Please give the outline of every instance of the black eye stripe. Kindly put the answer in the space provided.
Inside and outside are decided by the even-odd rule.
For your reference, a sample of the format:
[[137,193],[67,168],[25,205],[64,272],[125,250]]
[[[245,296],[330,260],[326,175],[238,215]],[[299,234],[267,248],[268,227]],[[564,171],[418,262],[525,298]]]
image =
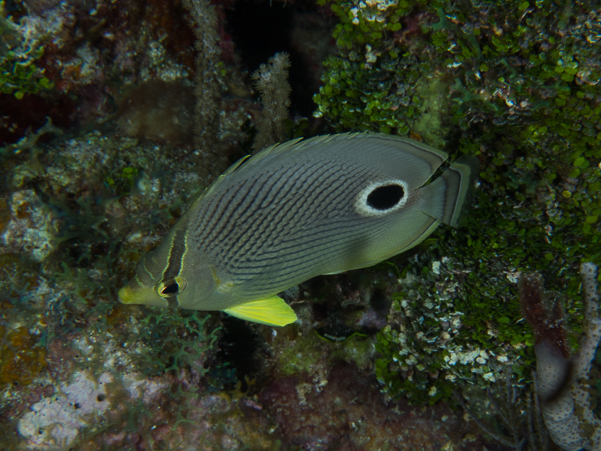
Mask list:
[[405,195],[405,190],[401,185],[395,184],[391,184],[389,185],[379,186],[372,191],[367,197],[366,202],[369,207],[378,210],[387,210],[397,205],[402,200]]
[[172,283],[166,286],[161,290],[161,294],[166,296],[168,295],[177,294],[179,290],[179,285],[175,282]]

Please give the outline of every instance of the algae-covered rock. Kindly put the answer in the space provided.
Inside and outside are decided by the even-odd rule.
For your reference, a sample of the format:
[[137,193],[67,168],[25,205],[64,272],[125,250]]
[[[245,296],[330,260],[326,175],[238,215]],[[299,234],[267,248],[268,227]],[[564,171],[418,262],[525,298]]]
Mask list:
[[593,2],[583,2],[577,8],[553,2],[512,1],[499,3],[401,1],[397,3],[326,1],[340,21],[335,30],[340,55],[329,57],[320,93],[314,97],[319,107],[315,115],[326,118],[336,129],[373,130],[409,135],[446,150],[454,157],[467,153],[479,156],[482,168],[471,211],[460,230],[441,229],[429,242],[430,248],[412,262],[398,260],[404,280],[390,311],[389,323],[379,335],[376,371],[385,391],[392,396],[404,395],[416,402],[432,402],[451,395],[461,381],[486,386],[510,373],[514,384],[528,384],[532,353],[533,335],[523,321],[517,297],[517,278],[522,270],[541,270],[552,289],[568,295],[566,310],[574,333],[579,333],[579,303],[577,267],[581,258],[598,262],[601,255],[599,217],[601,213],[599,160],[601,156],[601,104],[598,9]]

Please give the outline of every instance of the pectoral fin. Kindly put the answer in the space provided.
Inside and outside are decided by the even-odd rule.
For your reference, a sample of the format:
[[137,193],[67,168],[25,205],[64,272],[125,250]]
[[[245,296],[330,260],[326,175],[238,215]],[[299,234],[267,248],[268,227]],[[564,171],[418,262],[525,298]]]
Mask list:
[[273,326],[283,326],[295,322],[297,317],[292,308],[287,305],[284,300],[277,296],[272,297],[261,300],[244,303],[225,310],[224,311],[229,314],[238,318],[262,324]]

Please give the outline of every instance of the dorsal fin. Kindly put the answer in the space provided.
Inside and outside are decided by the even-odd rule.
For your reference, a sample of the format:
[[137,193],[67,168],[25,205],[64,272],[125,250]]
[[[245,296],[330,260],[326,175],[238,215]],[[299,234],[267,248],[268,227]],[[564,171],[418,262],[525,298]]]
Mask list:
[[249,169],[254,166],[264,163],[268,160],[286,155],[292,154],[304,149],[332,141],[344,140],[359,135],[367,135],[367,133],[345,133],[333,135],[322,135],[306,139],[302,137],[291,140],[284,143],[278,143],[270,146],[264,149],[252,156],[247,156],[240,160],[223,174],[225,176],[232,174],[240,168]]
[[433,148],[423,143],[403,137],[369,132],[355,132],[353,133],[345,133],[330,135],[322,135],[314,137],[308,139],[298,138],[282,143],[275,144],[264,149],[252,156],[245,156],[232,165],[226,172],[217,178],[213,182],[207,189],[200,198],[206,196],[213,191],[223,182],[233,175],[239,175],[243,172],[252,170],[256,166],[260,164],[264,164],[273,159],[292,154],[304,150],[329,143],[335,144],[342,141],[346,141],[360,137],[369,138],[377,138],[388,141],[392,141],[399,145],[403,143],[409,144],[402,149],[408,153],[422,152],[419,158],[425,158],[425,155],[431,154],[431,158],[428,163],[435,168],[448,158],[445,152]]
[[[269,160],[298,152],[329,143],[336,144],[344,141],[355,140],[358,138],[376,138],[386,142],[392,142],[400,149],[407,153],[415,155],[419,152],[419,157],[423,159],[430,155],[429,163],[436,167],[448,158],[448,154],[419,141],[399,136],[368,132],[355,132],[353,133],[345,133],[330,135],[321,135],[307,139],[299,138],[280,144],[276,144],[264,149],[246,161],[245,161],[241,168],[238,163],[235,169],[239,172],[249,170],[256,165],[265,163]],[[227,174],[231,174],[235,171],[228,171]]]

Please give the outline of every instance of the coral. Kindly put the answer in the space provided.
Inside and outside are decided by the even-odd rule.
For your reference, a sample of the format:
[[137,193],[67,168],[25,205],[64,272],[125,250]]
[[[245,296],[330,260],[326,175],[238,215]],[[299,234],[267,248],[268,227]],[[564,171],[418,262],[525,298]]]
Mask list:
[[511,372],[508,368],[503,389],[501,380],[487,390],[487,399],[483,399],[477,390],[464,389],[461,395],[455,393],[461,404],[475,422],[489,435],[499,442],[514,449],[548,449],[549,438],[563,450],[598,449],[601,435],[601,424],[594,414],[591,381],[591,367],[601,334],[601,322],[598,317],[597,266],[589,262],[581,264],[580,269],[584,298],[584,332],[579,342],[578,352],[573,355],[567,339],[567,327],[560,299],[556,293],[544,291],[541,274],[525,273],[520,276],[519,287],[519,296],[524,316],[533,329],[535,336],[536,371],[533,371],[533,384],[528,388],[517,385]]
[[[382,356],[376,360],[376,374],[384,386],[385,391],[390,394],[404,393],[412,402],[432,404],[442,398],[449,397],[459,384],[473,381],[476,375],[480,384],[485,385],[495,382],[505,367],[513,363],[508,356],[516,352],[506,344],[497,342],[496,346],[473,337],[472,323],[456,301],[458,285],[451,281],[437,283],[434,287],[425,286],[422,294],[412,289],[396,294],[388,318],[388,323],[378,335],[377,349]],[[492,334],[492,323],[482,331],[489,338]],[[502,336],[510,337],[508,330]],[[518,347],[521,342],[514,342]],[[395,377],[396,372],[402,377]]]
[[[474,422],[489,436],[498,442],[515,450],[547,450],[549,442],[548,434],[543,422],[541,413],[536,395],[515,384],[511,374],[508,370],[505,381],[500,380],[486,390],[486,397],[483,397],[480,388],[464,389],[461,394],[456,396],[463,408]],[[469,399],[469,406],[465,401]]]
[[[525,318],[533,329],[535,336],[536,371],[532,373],[534,381],[529,390],[515,383],[510,371],[506,371],[505,390],[498,385],[487,390],[488,400],[481,400],[475,390],[465,390],[458,398],[465,409],[479,426],[497,441],[515,449],[547,449],[549,438],[560,448],[567,451],[598,449],[601,436],[601,422],[595,417],[590,377],[591,367],[601,334],[601,322],[598,317],[597,266],[589,262],[581,264],[580,271],[584,296],[584,332],[579,342],[578,352],[572,355],[567,339],[567,327],[561,304],[555,293],[545,292],[540,275],[535,273],[525,273],[521,275],[519,285],[519,298]],[[464,398],[471,400],[467,406]],[[494,417],[498,422],[490,420]]]
[[[194,61],[193,32],[187,25],[183,8],[180,3],[175,4],[158,0],[146,3],[135,0],[126,0],[118,5],[111,1],[100,0],[93,5],[87,2],[33,2],[30,8],[19,7],[9,35],[16,37],[5,41],[15,46],[24,35],[30,44],[43,48],[43,54],[26,68],[31,71],[35,70],[35,76],[26,74],[30,83],[39,79],[51,89],[29,90],[20,101],[5,93],[0,104],[0,141],[10,143],[21,139],[28,129],[41,127],[46,117],[51,117],[55,125],[60,127],[79,126],[92,128],[102,123],[111,122],[117,106],[131,100],[130,94],[135,85],[159,81],[179,86],[183,91],[192,89],[191,76]],[[212,114],[218,116],[222,109],[218,96]],[[221,77],[232,72],[220,65],[216,74]],[[223,86],[219,84],[214,87],[219,95]],[[225,117],[221,122],[229,126],[229,118]],[[10,72],[4,70],[0,80]],[[168,120],[182,118],[181,114]],[[181,137],[174,144],[181,145]],[[152,123],[158,124],[162,116]],[[238,100],[235,106],[245,103]],[[214,63],[219,66],[218,57]],[[154,99],[146,99],[146,104]]]
[[535,333],[536,345],[546,342],[553,345],[554,352],[565,358],[569,356],[570,352],[567,340],[567,333],[564,321],[563,313],[561,304],[559,300],[553,302],[549,313],[542,302],[549,303],[549,299],[543,293],[542,286],[542,282],[540,274],[522,274],[519,281],[519,296],[524,317],[533,328]]
[[[207,353],[214,348],[220,332],[220,328],[213,328],[211,332],[207,332],[207,316],[202,317],[200,312],[183,312],[179,311],[173,312],[151,312],[142,320],[139,326],[139,332],[145,342],[149,336],[147,344],[148,350],[135,358],[136,363],[143,374],[150,375],[162,374],[167,371],[177,371],[187,368],[203,376],[207,370],[204,365],[207,359]],[[152,337],[160,336],[164,330],[169,330],[170,334],[160,343],[153,342]]]
[[63,131],[53,125],[51,119],[47,117],[47,123],[34,132],[29,129],[26,133],[25,136],[16,143],[4,147],[0,147],[0,155],[10,155],[11,153],[18,154],[24,151],[35,149],[38,140],[47,134],[62,135]]
[[[5,156],[7,180],[13,191],[0,205],[3,234],[14,238],[1,244],[0,264],[2,344],[0,373],[11,376],[1,382],[5,390],[0,400],[3,430],[15,445],[34,448],[43,443],[56,450],[88,443],[115,449],[137,441],[153,440],[157,443],[170,443],[163,449],[173,449],[181,441],[180,430],[171,432],[172,425],[190,418],[190,397],[197,398],[209,378],[220,388],[219,364],[213,364],[219,330],[216,318],[195,312],[157,310],[151,311],[119,306],[114,293],[135,265],[140,253],[156,244],[202,186],[193,163],[188,164],[189,170],[165,171],[172,164],[170,147],[139,142],[135,139],[107,136],[95,132],[51,143],[36,143],[19,153],[9,152]],[[111,405],[99,404],[90,411],[74,408],[68,389],[85,369],[85,383],[94,385],[102,377],[111,377],[106,399]],[[16,241],[17,225],[28,234],[47,229],[52,252],[41,253],[42,246],[27,248],[25,240]],[[20,437],[9,428],[21,419]],[[226,403],[233,417],[238,410],[235,404]],[[122,435],[114,433],[111,424],[120,424]],[[30,395],[21,389],[29,383]],[[17,248],[22,255],[8,252]]]
[[408,450],[418,449],[429,450],[439,449],[454,443],[453,449],[483,449],[474,436],[467,435],[463,440],[456,436],[461,419],[446,406],[440,405],[429,411],[410,407],[403,401],[393,404],[386,404],[383,397],[374,385],[374,380],[361,374],[353,364],[338,363],[329,367],[323,385],[315,385],[308,374],[299,373],[295,375],[281,378],[259,393],[258,402],[270,415],[286,443],[305,449],[347,449],[378,450],[385,449]]
[[[0,395],[3,436],[12,447],[34,445],[38,436],[18,436],[12,424],[43,424],[42,439],[85,449],[321,449],[415,449],[493,449],[440,400],[458,391],[488,416],[495,402],[477,404],[485,387],[498,392],[508,372],[508,393],[529,394],[536,336],[525,322],[518,298],[520,273],[540,272],[549,290],[565,292],[563,343],[571,355],[583,326],[576,261],[599,261],[599,160],[598,11],[586,1],[571,9],[555,3],[512,0],[503,3],[399,1],[331,1],[322,8],[340,19],[334,33],[340,54],[328,58],[315,114],[337,131],[370,130],[408,134],[450,152],[452,161],[461,153],[478,154],[483,167],[470,214],[463,229],[441,228],[415,251],[373,268],[308,282],[288,293],[301,321],[281,332],[256,325],[216,341],[220,316],[117,305],[115,291],[131,273],[141,254],[158,243],[204,186],[246,151],[256,109],[240,68],[230,64],[238,58],[223,21],[224,3],[190,2],[196,35],[187,25],[181,2],[124,0],[116,2],[58,2],[48,0],[29,14],[18,8],[18,20],[32,32],[46,31],[43,56],[33,62],[55,88],[17,98],[2,93],[0,123],[15,143],[27,130],[40,128],[48,116],[68,134],[48,133],[4,149],[1,170],[6,186],[0,197],[0,233],[10,238],[0,248],[1,318],[5,336],[21,334],[31,353],[25,367],[27,389],[11,379]],[[193,149],[185,132],[191,110],[175,97],[190,90],[192,72],[205,83],[202,125],[206,138],[198,150]],[[69,405],[74,384],[97,394],[83,415]],[[253,341],[248,350],[251,369],[236,366],[229,349]],[[1,41],[18,43],[14,20]],[[99,378],[108,376],[104,400],[97,404]],[[292,125],[292,134],[311,133],[307,123]],[[127,138],[111,131],[113,117],[120,122]],[[193,38],[202,49],[194,72]],[[173,99],[153,95],[169,84]],[[523,396],[516,405],[528,412],[531,397]],[[527,420],[518,414],[517,439]],[[61,417],[69,431],[51,425]],[[437,404],[418,408],[408,403]]]
[[289,97],[291,89],[287,80],[290,63],[288,55],[284,53],[278,53],[268,61],[268,65],[261,65],[252,77],[257,89],[261,94],[261,100],[263,107],[261,114],[256,123],[257,131],[253,145],[253,149],[257,151],[279,142],[285,141],[286,135],[286,122],[288,118]]
[[[191,414],[189,399],[209,395],[209,390],[199,391],[199,384],[206,384],[204,377],[215,350],[217,329],[207,321],[210,317],[198,318],[199,313],[165,312],[143,316],[117,310],[106,316],[106,324],[91,320],[84,330],[77,330],[72,324],[55,329],[51,323],[45,325],[54,332],[50,342],[46,380],[50,379],[56,390],[54,394],[46,394],[41,401],[34,395],[31,407],[23,410],[23,399],[12,399],[13,416],[19,419],[20,446],[30,449],[62,449],[66,446],[89,444],[109,446],[139,440],[138,434],[144,434],[144,440],[153,440],[157,443],[182,441],[177,430],[171,432],[170,425],[186,422]],[[60,312],[64,320],[73,322],[72,311],[64,303]],[[39,378],[33,386],[38,394],[41,390]],[[117,432],[111,426],[116,424],[120,425]],[[50,301],[51,310],[58,308]],[[51,315],[49,321],[57,321]],[[164,449],[171,449],[173,443]],[[153,426],[152,432],[146,430]]]
[[[190,90],[187,47],[165,35],[162,26],[175,16],[182,22],[184,15],[168,2],[95,2],[93,11],[88,2],[47,2],[28,15],[21,11],[22,24],[62,24],[51,37],[41,62],[54,86],[47,99],[69,98],[78,108],[66,113],[84,129],[71,128],[61,137],[51,125],[67,127],[57,120],[15,145],[2,149],[4,191],[0,197],[0,264],[2,345],[0,369],[11,374],[2,384],[0,410],[3,446],[12,448],[159,449],[197,448],[200,442],[215,449],[276,448],[277,438],[268,433],[267,418],[252,398],[216,392],[231,381],[233,370],[216,358],[219,317],[196,312],[153,310],[118,305],[115,294],[142,254],[158,242],[208,182],[244,153],[235,143],[247,141],[252,100],[250,93],[216,101],[213,112],[221,128],[212,128],[207,136],[213,144],[204,160],[194,153],[186,138],[163,133],[151,125],[166,118],[180,122],[187,112],[177,97]],[[151,112],[145,131],[129,130],[137,139],[112,131],[111,106],[120,101],[137,104],[117,117],[123,121],[143,123],[135,113],[146,107]],[[173,94],[171,110],[155,116],[163,101],[143,94],[145,87],[160,91],[168,82],[174,89],[162,94]],[[219,77],[242,77],[220,63],[216,52],[212,68]],[[47,97],[31,94],[22,99],[33,112]],[[10,121],[24,118],[17,110],[11,109]],[[103,129],[88,132],[86,118],[94,117],[91,127]],[[181,42],[190,30],[183,25]],[[224,86],[220,84],[211,95],[218,95]],[[228,430],[213,427],[218,424],[227,425]],[[158,131],[162,139],[149,135]]]
[[0,326],[0,386],[12,383],[23,385],[29,385],[33,380],[47,365],[45,348],[39,345],[37,337],[31,334],[26,327],[20,327],[8,332],[4,326]]
[[565,342],[565,324],[561,311],[556,308],[550,313],[546,311],[543,305],[544,298],[540,281],[532,276],[524,276],[522,283],[521,300],[525,310],[537,313],[526,316],[537,336],[537,343],[535,347],[537,369],[536,373],[538,393],[541,399],[541,407],[544,420],[553,441],[564,450],[571,451],[582,449],[598,449],[601,445],[601,421],[594,416],[590,391],[589,372],[601,335],[601,321],[599,317],[599,298],[597,292],[597,266],[591,263],[582,263],[580,270],[584,292],[584,333],[577,354],[571,359]]
[[52,211],[44,208],[43,202],[33,190],[20,190],[12,193],[10,200],[11,218],[1,236],[2,242],[2,247],[5,252],[23,252],[36,261],[43,261],[54,249],[53,238],[59,230],[58,219]]
[[201,148],[206,153],[214,152],[213,147],[219,128],[219,107],[218,103],[219,89],[219,77],[218,62],[221,51],[218,44],[219,40],[217,32],[217,16],[214,7],[206,0],[185,0],[184,4],[192,16],[190,21],[196,35],[195,47],[197,51],[195,82],[196,110],[196,136],[195,140],[197,147]]
[[97,382],[91,374],[83,372],[73,374],[73,381],[69,383],[63,383],[58,394],[45,398],[32,406],[32,411],[23,416],[18,422],[18,431],[27,441],[26,445],[28,449],[63,449],[71,445],[77,437],[81,429],[98,421],[97,417],[102,415],[110,408],[111,400],[108,396],[106,386],[114,379],[107,373],[101,374]]
[[[48,36],[57,31],[52,23],[39,24],[33,21],[23,21],[21,25],[16,24],[6,14],[4,0],[0,4],[0,36],[2,36],[2,43],[0,47],[0,93],[14,94],[17,99],[22,99],[27,92],[36,94],[41,91],[53,89],[53,83],[44,75],[44,71],[38,64],[44,53],[44,43],[48,41]],[[61,24],[55,24],[60,28]]]
[[157,140],[175,145],[183,145],[190,142],[193,134],[193,112],[194,101],[193,88],[177,82],[167,82],[160,80],[152,80],[134,86],[125,90],[119,102],[119,129],[128,136],[144,139]]
[[[327,59],[322,88],[314,98],[318,106],[315,116],[326,118],[336,130],[374,130],[414,136],[449,152],[452,159],[463,152],[478,155],[482,165],[480,179],[465,226],[457,231],[441,229],[419,248],[420,255],[394,258],[402,282],[389,316],[389,325],[379,334],[376,372],[387,394],[408,396],[415,402],[432,402],[450,395],[457,385],[474,382],[487,388],[507,366],[513,367],[517,385],[531,384],[529,367],[534,361],[534,336],[523,320],[517,294],[519,272],[541,271],[553,290],[567,293],[566,320],[571,327],[566,339],[569,346],[575,345],[580,308],[575,262],[583,258],[597,262],[601,254],[598,216],[601,212],[598,191],[601,181],[598,169],[601,90],[593,77],[601,71],[601,63],[596,49],[598,8],[586,1],[578,11],[557,4],[511,1],[496,5],[467,2],[356,2],[336,0],[326,3],[340,20],[334,32],[340,54]],[[561,16],[559,29],[549,24]]]

